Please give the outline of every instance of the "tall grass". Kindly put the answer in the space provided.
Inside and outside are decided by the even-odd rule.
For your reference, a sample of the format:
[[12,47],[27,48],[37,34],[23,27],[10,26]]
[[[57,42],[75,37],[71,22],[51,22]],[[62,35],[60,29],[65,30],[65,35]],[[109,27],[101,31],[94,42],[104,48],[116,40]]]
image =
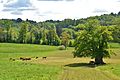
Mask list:
[[57,76],[61,70],[59,67],[53,66],[48,66],[44,65],[34,64],[19,62],[13,62],[3,61],[5,62],[0,62],[0,80],[56,80],[57,78]]
[[22,56],[24,57],[28,56],[26,57],[32,57],[36,56],[40,57],[41,56],[45,56],[51,54],[56,51],[57,51],[57,47],[53,46],[40,45],[26,44],[14,44],[4,43],[0,43],[0,80],[57,80],[57,75],[60,73],[61,69],[60,67],[52,66],[50,66],[39,64],[26,63],[26,61],[23,62],[18,60],[14,61],[10,61],[9,59],[10,57],[13,58],[17,59]]

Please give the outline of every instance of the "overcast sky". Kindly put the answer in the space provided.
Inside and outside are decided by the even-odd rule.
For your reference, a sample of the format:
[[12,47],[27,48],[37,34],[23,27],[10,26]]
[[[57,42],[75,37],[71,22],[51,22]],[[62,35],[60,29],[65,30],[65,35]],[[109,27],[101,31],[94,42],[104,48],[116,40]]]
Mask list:
[[120,10],[120,0],[0,0],[0,19],[4,18],[11,19],[21,18],[25,20],[25,19],[29,19],[38,21],[42,21],[51,19],[56,20],[62,20],[66,18],[76,19],[90,17],[88,16],[93,16],[97,15],[106,14],[113,12],[114,13],[118,13]]

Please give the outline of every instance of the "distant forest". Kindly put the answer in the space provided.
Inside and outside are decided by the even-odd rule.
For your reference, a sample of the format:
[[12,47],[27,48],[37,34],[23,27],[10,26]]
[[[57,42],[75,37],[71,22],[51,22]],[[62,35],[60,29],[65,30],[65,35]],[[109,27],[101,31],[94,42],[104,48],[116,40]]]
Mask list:
[[74,41],[77,37],[79,32],[85,28],[87,23],[90,21],[95,20],[99,21],[99,26],[101,26],[108,27],[110,31],[111,29],[113,39],[108,42],[115,42],[120,43],[120,12],[117,13],[119,14],[110,13],[112,14],[104,14],[100,16],[92,16],[87,18],[75,19],[65,19],[61,21],[57,20],[56,21],[52,20],[47,20],[42,22],[38,22],[31,20],[25,19],[27,20],[22,20],[21,18],[15,19],[0,19],[0,42],[11,43],[17,43],[34,44],[51,45],[59,46],[60,45],[66,45],[71,47],[74,46]]

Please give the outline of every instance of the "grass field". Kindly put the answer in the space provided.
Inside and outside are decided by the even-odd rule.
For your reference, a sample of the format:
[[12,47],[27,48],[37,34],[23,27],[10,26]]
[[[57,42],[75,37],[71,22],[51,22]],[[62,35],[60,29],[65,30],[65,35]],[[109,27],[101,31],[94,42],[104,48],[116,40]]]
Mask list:
[[[89,58],[73,58],[72,54],[73,48],[69,48],[66,50],[61,50],[63,51],[58,50],[58,47],[52,46],[35,45],[31,44],[18,44],[0,43],[0,80],[120,80],[120,44],[114,43],[112,43],[110,44],[112,49],[116,54],[116,56],[113,55],[110,59],[108,58],[103,60],[108,64],[101,66],[91,66],[87,64],[91,59]],[[32,57],[32,60],[26,61],[22,61],[18,59],[21,57]],[[16,61],[12,61],[8,59],[10,58],[14,58],[15,60]],[[42,59],[43,56],[47,56],[47,58],[46,59]],[[38,57],[38,59],[35,59],[35,57]]]

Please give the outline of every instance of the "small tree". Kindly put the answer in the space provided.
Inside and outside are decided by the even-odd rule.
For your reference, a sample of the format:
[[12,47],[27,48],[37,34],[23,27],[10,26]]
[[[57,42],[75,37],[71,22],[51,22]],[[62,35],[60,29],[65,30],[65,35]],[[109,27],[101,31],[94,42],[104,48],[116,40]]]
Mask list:
[[106,57],[110,57],[110,52],[108,50],[108,41],[113,38],[112,37],[111,35],[112,35],[111,31],[108,30],[108,27],[96,25],[98,24],[98,21],[94,20],[92,21],[91,21],[88,23],[87,24],[85,29],[81,31],[80,31],[79,35],[75,41],[75,46],[74,57],[90,57],[95,59],[95,64],[104,64],[103,58]]
[[23,43],[27,42],[26,41],[26,35],[28,31],[28,28],[29,24],[25,22],[23,23],[21,23],[20,27],[21,26],[19,31],[18,42]]
[[42,45],[47,45],[48,43],[47,44],[46,34],[45,30],[43,30],[42,39]]
[[4,42],[5,41],[4,38],[5,38],[4,33],[4,29],[0,27],[0,42]]
[[67,48],[68,44],[68,43],[70,36],[67,32],[62,32],[61,37],[62,43],[65,47],[65,50]]

